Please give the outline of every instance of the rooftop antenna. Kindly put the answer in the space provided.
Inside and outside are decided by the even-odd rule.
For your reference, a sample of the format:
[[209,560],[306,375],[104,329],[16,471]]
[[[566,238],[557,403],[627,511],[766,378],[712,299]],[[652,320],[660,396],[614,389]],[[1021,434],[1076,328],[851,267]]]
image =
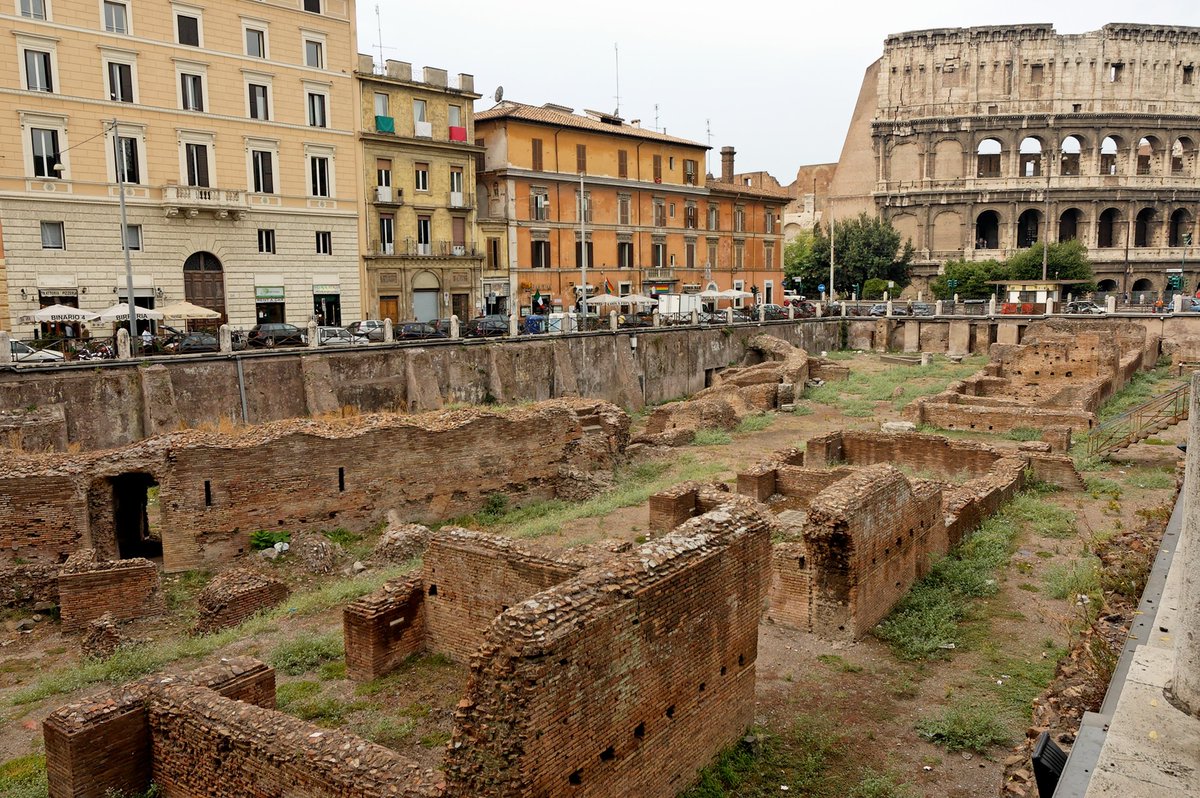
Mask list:
[[655,115],[655,124],[654,126],[656,131],[659,131],[659,104],[655,103],[654,107]]
[[498,86],[494,94],[494,101],[498,104],[503,100],[504,92],[503,85]]
[[620,100],[619,77],[619,44],[614,42],[615,75],[616,85],[616,107],[614,116],[619,117],[620,115]]
[[378,38],[377,42],[380,56],[380,69],[383,70],[386,63],[384,58],[384,54],[382,42],[382,28],[380,10],[378,2],[375,6],[375,11],[377,19],[377,28]]
[[711,173],[710,164],[710,158],[712,138],[711,123],[711,119],[706,119],[706,131],[708,148],[705,155],[706,163],[705,173],[707,174]]

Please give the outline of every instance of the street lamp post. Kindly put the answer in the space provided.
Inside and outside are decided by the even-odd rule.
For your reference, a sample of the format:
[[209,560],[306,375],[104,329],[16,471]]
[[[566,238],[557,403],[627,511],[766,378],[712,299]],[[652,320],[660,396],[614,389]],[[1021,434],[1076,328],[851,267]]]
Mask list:
[[134,285],[131,259],[129,249],[127,215],[125,196],[126,167],[121,146],[117,119],[113,118],[111,125],[113,140],[114,162],[118,188],[121,230],[120,231],[126,271],[127,301],[129,312],[129,324],[130,346],[132,346],[136,338],[136,315],[134,303]]
[[581,306],[583,325],[586,327],[588,290],[587,277],[587,257],[585,215],[584,173],[580,172],[578,212],[580,225],[580,253],[581,285],[582,297]]
[[1048,256],[1050,225],[1050,194],[1051,168],[1052,162],[1048,152],[1045,158],[1046,174],[1046,187],[1044,197],[1045,208],[1044,212],[1045,222],[1045,231],[1043,235],[1043,247],[1042,280],[1045,281],[1048,277]]

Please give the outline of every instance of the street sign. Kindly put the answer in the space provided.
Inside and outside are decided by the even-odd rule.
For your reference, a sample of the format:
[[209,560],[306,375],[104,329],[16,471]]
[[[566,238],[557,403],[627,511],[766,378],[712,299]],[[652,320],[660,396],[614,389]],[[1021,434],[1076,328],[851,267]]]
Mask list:
[[823,283],[822,283],[818,285],[818,292],[822,292],[821,293],[825,292],[826,288],[825,284]]

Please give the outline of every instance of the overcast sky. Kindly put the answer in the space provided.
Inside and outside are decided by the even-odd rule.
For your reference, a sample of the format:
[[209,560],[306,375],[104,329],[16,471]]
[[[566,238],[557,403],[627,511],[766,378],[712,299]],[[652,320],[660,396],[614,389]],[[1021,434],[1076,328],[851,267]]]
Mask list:
[[[620,112],[653,128],[657,103],[658,127],[671,134],[707,143],[706,124],[711,124],[713,150],[708,171],[719,171],[719,147],[735,145],[739,173],[766,169],[787,185],[801,164],[837,161],[865,68],[881,55],[884,38],[891,33],[924,28],[1041,22],[1053,23],[1059,33],[1083,33],[1115,21],[1200,26],[1199,0],[1155,0],[1151,2],[1005,0],[984,4],[959,0],[782,2],[712,2],[708,0],[620,0],[549,2],[460,0],[456,2],[402,3],[381,1],[383,57],[475,75],[477,111],[491,107],[494,90],[502,84],[506,99],[538,105],[551,102],[575,108],[611,111],[618,105],[613,43],[620,48]],[[369,0],[359,0],[359,50],[380,57],[376,5]]]

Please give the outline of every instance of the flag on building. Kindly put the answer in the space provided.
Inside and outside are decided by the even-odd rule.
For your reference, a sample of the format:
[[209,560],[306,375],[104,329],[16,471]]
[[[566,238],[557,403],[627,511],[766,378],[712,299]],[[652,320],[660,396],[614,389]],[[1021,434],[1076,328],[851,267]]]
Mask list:
[[615,293],[613,286],[609,279],[605,277],[604,288],[604,292],[611,295]]

